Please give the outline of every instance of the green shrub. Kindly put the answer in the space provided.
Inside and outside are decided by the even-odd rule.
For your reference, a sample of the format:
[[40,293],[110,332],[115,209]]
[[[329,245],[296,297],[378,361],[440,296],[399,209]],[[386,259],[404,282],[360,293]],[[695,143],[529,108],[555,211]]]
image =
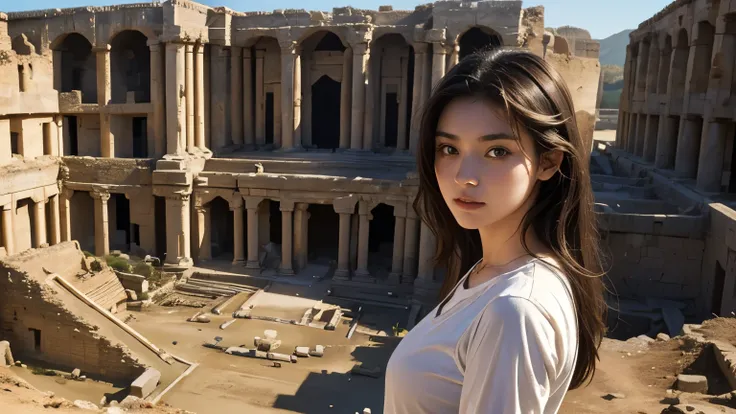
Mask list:
[[146,278],[150,278],[154,271],[154,269],[150,264],[143,262],[139,262],[141,263],[136,264],[133,269],[133,273],[142,276]]
[[149,293],[147,292],[143,292],[137,295],[137,296],[139,300],[148,300],[149,298]]
[[32,373],[35,375],[56,376],[57,375],[56,371],[48,369],[38,367],[34,367],[32,369]]
[[90,267],[92,271],[97,272],[101,271],[102,270],[102,266],[100,261],[96,259],[91,263]]
[[116,270],[121,272],[130,273],[131,267],[127,260],[116,256],[109,255],[105,257],[106,263],[111,267]]

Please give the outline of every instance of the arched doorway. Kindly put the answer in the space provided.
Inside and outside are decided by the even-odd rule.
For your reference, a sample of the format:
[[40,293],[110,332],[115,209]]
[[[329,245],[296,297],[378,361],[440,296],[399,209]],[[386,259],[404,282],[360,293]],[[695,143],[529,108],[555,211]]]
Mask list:
[[339,36],[332,32],[321,30],[307,36],[300,44],[302,52],[301,57],[302,106],[301,111],[302,145],[306,148],[311,148],[333,150],[340,146],[341,129],[344,129],[341,120],[341,112],[342,96],[344,55],[345,47]]
[[230,209],[227,201],[220,197],[217,197],[209,202],[210,214],[210,222],[211,250],[212,258],[228,260],[232,260],[233,252],[234,231],[233,222],[233,213]]
[[690,93],[706,93],[710,77],[710,73],[714,41],[715,29],[713,25],[706,21],[702,21],[697,24],[698,34],[697,39],[693,39],[697,45],[694,49],[695,55],[693,61],[694,63],[693,74],[690,87]]
[[341,87],[340,83],[332,79],[328,76],[324,74],[318,81],[313,84],[311,89],[312,101],[312,142],[317,148],[324,149],[334,149],[339,147],[340,131],[340,101]]
[[147,37],[137,30],[126,30],[116,34],[111,43],[111,99],[113,103],[126,103],[128,92],[134,92],[135,103],[150,102],[150,52],[147,43]]
[[471,54],[479,50],[494,48],[499,47],[503,45],[501,38],[497,33],[489,29],[480,27],[473,27],[467,31],[460,37],[459,42],[460,49],[459,54],[459,58],[462,59],[466,56]]
[[[257,146],[263,146],[269,144],[275,144],[281,137],[280,125],[281,121],[281,96],[280,92],[281,72],[281,62],[280,47],[276,38],[264,36],[252,40],[250,66],[252,85],[249,89],[251,95],[243,98],[250,101],[253,112],[255,140]],[[217,88],[214,93],[227,95],[225,82],[216,82],[212,81]],[[217,95],[213,94],[213,99],[218,99]]]
[[53,49],[59,53],[60,61],[54,61],[53,64],[61,66],[61,78],[55,80],[60,81],[60,85],[53,85],[60,92],[70,92],[76,90],[82,91],[82,103],[97,103],[96,58],[92,52],[92,46],[88,40],[83,36],[77,33],[70,33]]
[[380,203],[370,212],[373,217],[369,224],[369,269],[371,274],[379,278],[387,277],[391,270],[393,252],[394,234],[395,218],[392,206],[386,204]]
[[374,124],[372,141],[380,147],[407,149],[412,94],[413,88],[413,51],[401,34],[391,33],[381,36],[371,44],[371,59],[369,73],[370,77],[369,84],[373,92],[373,110],[372,119]]

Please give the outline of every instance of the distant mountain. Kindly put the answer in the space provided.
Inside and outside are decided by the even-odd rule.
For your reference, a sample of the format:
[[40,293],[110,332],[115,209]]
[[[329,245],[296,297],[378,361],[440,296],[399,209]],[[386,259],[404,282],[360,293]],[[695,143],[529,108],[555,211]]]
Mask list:
[[634,30],[624,30],[624,31],[617,33],[599,41],[600,43],[600,56],[599,58],[601,65],[617,65],[623,67],[625,63],[626,55],[626,47],[629,43],[629,34]]

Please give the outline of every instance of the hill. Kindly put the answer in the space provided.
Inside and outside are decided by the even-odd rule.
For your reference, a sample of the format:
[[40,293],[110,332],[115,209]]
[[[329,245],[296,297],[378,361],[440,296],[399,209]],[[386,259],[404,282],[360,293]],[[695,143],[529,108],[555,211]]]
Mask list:
[[625,30],[600,40],[600,56],[599,58],[601,65],[615,65],[623,67],[625,63],[626,55],[626,47],[629,43],[629,35],[633,30]]

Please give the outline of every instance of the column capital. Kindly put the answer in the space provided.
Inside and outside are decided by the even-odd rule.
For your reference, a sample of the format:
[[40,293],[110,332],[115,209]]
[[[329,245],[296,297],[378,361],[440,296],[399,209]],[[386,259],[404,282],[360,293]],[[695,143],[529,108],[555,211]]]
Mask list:
[[185,52],[188,53],[193,53],[194,48],[194,44],[191,43],[187,43],[183,46],[185,46]]
[[153,46],[157,46],[164,43],[157,39],[148,39],[146,43],[149,48],[150,48]]
[[263,197],[242,196],[245,202],[246,209],[258,209],[261,203],[264,199]]
[[309,206],[309,203],[299,202],[300,203],[296,203],[295,208],[298,211],[306,212]]
[[370,214],[372,210],[378,203],[372,200],[361,200],[359,203],[359,214],[362,215],[370,215]]
[[101,201],[106,202],[110,199],[111,195],[108,191],[104,191],[94,190],[90,192],[90,196],[94,199],[101,200]]
[[233,211],[244,208],[243,207],[243,198],[239,196],[236,194],[229,203],[230,210]]
[[194,46],[194,53],[199,54],[204,54],[204,44],[199,42],[195,43],[194,42],[193,48]]
[[430,44],[425,42],[415,42],[411,45],[413,46],[415,55],[418,54],[426,54],[428,51]]
[[446,43],[443,41],[439,41],[437,42],[432,42],[433,46],[433,53],[437,55],[443,55],[447,54]]
[[242,48],[242,55],[243,59],[248,59],[252,58],[252,50],[249,48]]
[[353,55],[363,55],[368,54],[369,50],[369,48],[368,43],[351,43],[350,46],[352,50]]
[[60,193],[64,199],[70,200],[72,197],[74,193],[74,190],[67,188],[62,188]]
[[340,197],[333,199],[333,207],[336,213],[341,214],[353,214],[355,211],[355,205],[358,200],[358,198],[353,195],[348,196]]
[[287,55],[294,54],[296,49],[296,42],[290,39],[286,40],[279,40],[279,45],[281,49],[281,54],[283,55]]
[[295,207],[295,202],[292,200],[285,199],[281,199],[279,208],[281,212],[293,212]]
[[92,48],[91,50],[96,53],[99,52],[105,52],[109,53],[111,49],[111,45],[109,44],[102,44],[104,45],[99,45]]
[[406,203],[401,202],[397,202],[393,204],[394,210],[393,208],[394,215],[395,217],[399,217],[404,218],[407,216],[407,207]]
[[194,208],[195,211],[202,214],[205,214],[209,211],[209,207],[202,205],[195,205]]

